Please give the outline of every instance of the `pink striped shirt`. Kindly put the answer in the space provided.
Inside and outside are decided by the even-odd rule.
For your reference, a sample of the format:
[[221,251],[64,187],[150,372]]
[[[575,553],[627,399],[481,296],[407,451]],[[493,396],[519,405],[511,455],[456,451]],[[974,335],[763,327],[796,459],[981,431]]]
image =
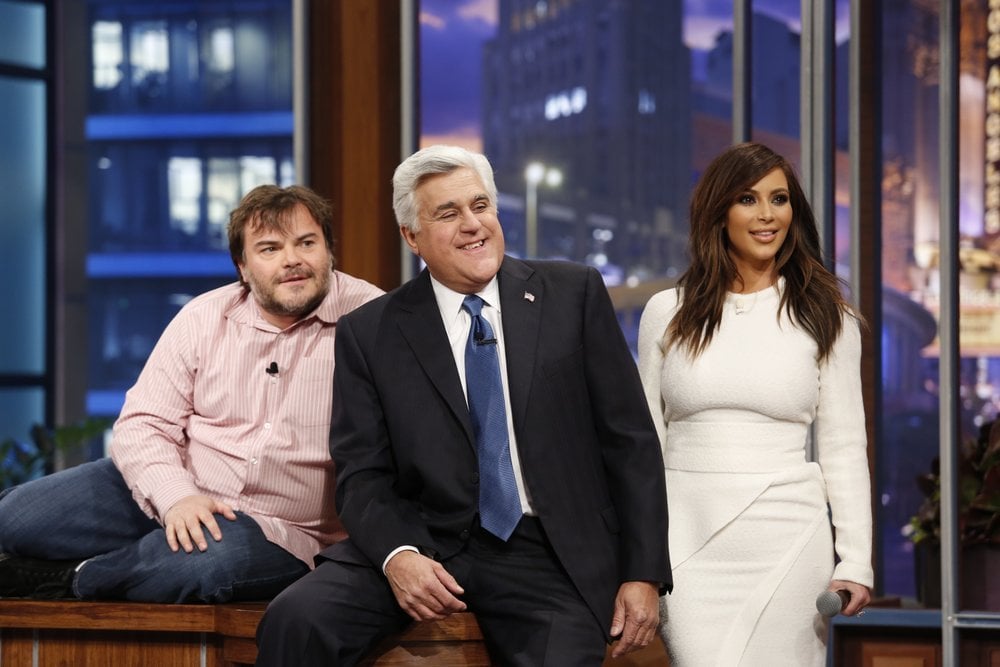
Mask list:
[[[257,520],[268,540],[277,544],[311,566],[319,549],[346,536],[334,509],[334,467],[327,448],[331,415],[335,328],[339,317],[383,292],[365,281],[335,271],[331,277],[329,295],[311,315],[283,331],[263,320],[256,301],[237,282],[202,294],[185,305],[164,331],[134,386],[130,389],[113,432],[110,454],[144,513],[162,522],[162,514],[184,497],[201,494],[226,503]],[[278,373],[266,372],[272,361],[277,364]]]

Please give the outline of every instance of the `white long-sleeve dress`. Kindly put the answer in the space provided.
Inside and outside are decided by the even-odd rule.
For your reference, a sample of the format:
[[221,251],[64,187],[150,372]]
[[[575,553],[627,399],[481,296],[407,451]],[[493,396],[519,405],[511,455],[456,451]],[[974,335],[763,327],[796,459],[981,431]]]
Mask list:
[[[669,544],[675,591],[661,600],[661,632],[674,667],[824,666],[828,623],[816,611],[815,600],[833,577],[872,586],[870,488],[860,376],[860,333],[855,319],[845,316],[843,330],[827,359],[820,365],[814,340],[784,314],[776,318],[783,280],[774,287],[749,295],[728,294],[721,325],[708,347],[696,359],[674,345],[665,355],[660,343],[678,305],[678,290],[672,289],[654,295],[642,314],[639,337],[639,365],[647,400],[659,433],[665,461],[670,522]],[[818,462],[806,461],[808,438],[815,437]],[[836,532],[836,568],[830,518]]]

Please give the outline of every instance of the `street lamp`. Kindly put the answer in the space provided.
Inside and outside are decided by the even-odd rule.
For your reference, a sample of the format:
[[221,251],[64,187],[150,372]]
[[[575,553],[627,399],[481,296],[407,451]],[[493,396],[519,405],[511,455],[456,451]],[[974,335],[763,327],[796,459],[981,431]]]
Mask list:
[[525,253],[527,257],[535,257],[537,253],[538,227],[538,200],[537,189],[539,184],[543,182],[552,189],[561,186],[563,175],[559,169],[548,167],[540,162],[531,162],[525,170],[526,190],[526,246]]

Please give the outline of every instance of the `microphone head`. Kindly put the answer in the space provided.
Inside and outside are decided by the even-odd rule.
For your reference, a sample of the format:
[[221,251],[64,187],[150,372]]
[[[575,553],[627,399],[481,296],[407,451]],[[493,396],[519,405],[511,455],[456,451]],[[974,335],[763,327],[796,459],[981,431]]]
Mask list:
[[832,617],[840,613],[847,601],[847,595],[842,591],[833,592],[828,590],[821,593],[816,600],[816,607],[820,614],[826,617]]

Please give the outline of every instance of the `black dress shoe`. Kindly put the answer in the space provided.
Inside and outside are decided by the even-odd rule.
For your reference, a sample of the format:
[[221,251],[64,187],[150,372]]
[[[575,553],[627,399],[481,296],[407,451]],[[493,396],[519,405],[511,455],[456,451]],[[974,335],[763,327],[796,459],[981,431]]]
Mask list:
[[82,560],[46,560],[15,556],[8,554],[0,554],[0,598],[16,597],[42,599],[76,598],[72,586],[76,568]]

